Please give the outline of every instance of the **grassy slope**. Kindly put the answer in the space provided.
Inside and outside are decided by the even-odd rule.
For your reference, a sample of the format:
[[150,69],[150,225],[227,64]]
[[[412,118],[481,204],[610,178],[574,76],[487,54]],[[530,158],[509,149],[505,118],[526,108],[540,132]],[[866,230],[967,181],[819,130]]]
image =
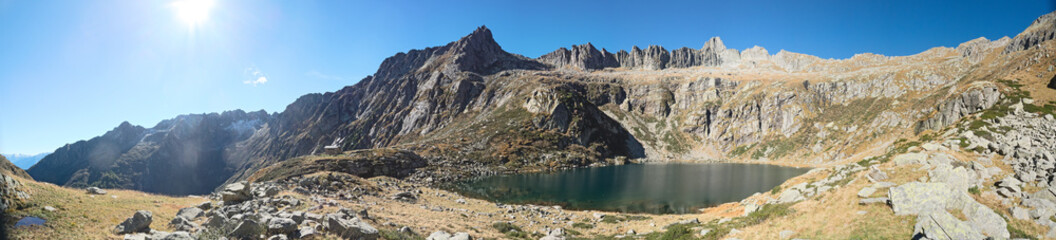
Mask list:
[[[49,221],[42,227],[21,227],[11,231],[11,239],[103,239],[110,235],[109,231],[120,222],[129,217],[137,210],[149,210],[154,214],[152,228],[164,231],[172,231],[166,225],[175,215],[179,208],[190,206],[206,200],[199,197],[173,197],[149,194],[135,191],[110,189],[107,195],[90,195],[79,189],[66,188],[46,183],[41,183],[25,179],[19,179],[24,185],[23,190],[31,195],[24,205],[12,211],[11,215],[19,218],[23,216],[37,216]],[[44,210],[45,205],[55,207],[57,211],[51,212]]]

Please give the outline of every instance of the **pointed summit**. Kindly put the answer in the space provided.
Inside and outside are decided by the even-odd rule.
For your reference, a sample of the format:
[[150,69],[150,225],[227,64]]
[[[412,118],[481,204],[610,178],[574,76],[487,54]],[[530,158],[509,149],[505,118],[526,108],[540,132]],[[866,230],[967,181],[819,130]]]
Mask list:
[[726,50],[726,47],[721,39],[717,36],[711,38],[706,42],[701,50],[714,52],[715,53],[720,53]]
[[468,35],[465,36],[453,43],[451,50],[458,51],[489,51],[502,52],[501,46],[495,41],[490,30],[486,26],[482,25]]
[[487,27],[482,25],[470,34],[448,45],[448,50],[444,55],[451,56],[453,65],[449,65],[448,70],[466,71],[486,74],[512,68],[535,68],[532,66],[527,66],[525,62],[530,61],[521,57],[505,52],[501,47],[494,39],[491,32]]

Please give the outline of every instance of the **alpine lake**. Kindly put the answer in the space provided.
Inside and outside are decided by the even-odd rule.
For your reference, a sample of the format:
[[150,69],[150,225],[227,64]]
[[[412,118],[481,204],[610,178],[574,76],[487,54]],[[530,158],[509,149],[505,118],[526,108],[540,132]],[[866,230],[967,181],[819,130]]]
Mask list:
[[721,163],[693,164],[686,163],[668,163],[664,164],[636,164],[572,169],[547,172],[500,175],[481,177],[453,184],[452,189],[466,196],[507,204],[559,205],[566,209],[581,210],[595,210],[630,213],[676,214],[697,212],[701,208],[709,207],[728,202],[737,202],[756,193],[769,191],[790,178],[806,173],[809,169],[757,164]]

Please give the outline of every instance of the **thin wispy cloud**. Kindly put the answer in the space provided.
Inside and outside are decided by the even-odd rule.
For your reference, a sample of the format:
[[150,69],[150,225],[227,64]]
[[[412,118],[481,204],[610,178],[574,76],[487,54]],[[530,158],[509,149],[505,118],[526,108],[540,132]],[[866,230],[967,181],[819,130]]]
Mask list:
[[255,66],[244,69],[244,74],[251,78],[243,81],[244,84],[256,86],[260,84],[263,84],[268,82],[266,75],[259,70],[260,69]]
[[329,80],[344,80],[344,78],[339,76],[325,74],[317,71],[316,70],[312,70],[308,72],[307,71],[306,75],[312,77]]

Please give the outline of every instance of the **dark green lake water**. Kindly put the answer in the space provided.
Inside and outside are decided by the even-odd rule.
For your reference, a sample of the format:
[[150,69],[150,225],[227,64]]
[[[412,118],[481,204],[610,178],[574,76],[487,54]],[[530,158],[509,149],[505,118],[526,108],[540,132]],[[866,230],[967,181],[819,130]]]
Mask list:
[[545,173],[532,173],[494,176],[480,178],[456,184],[455,190],[468,196],[504,203],[551,205],[560,205],[568,209],[613,211],[635,213],[691,213],[700,208],[713,206],[724,203],[739,201],[757,192],[766,192],[788,179],[803,174],[811,169],[805,168],[793,168],[768,165],[719,163],[715,164],[639,164],[576,169]]

